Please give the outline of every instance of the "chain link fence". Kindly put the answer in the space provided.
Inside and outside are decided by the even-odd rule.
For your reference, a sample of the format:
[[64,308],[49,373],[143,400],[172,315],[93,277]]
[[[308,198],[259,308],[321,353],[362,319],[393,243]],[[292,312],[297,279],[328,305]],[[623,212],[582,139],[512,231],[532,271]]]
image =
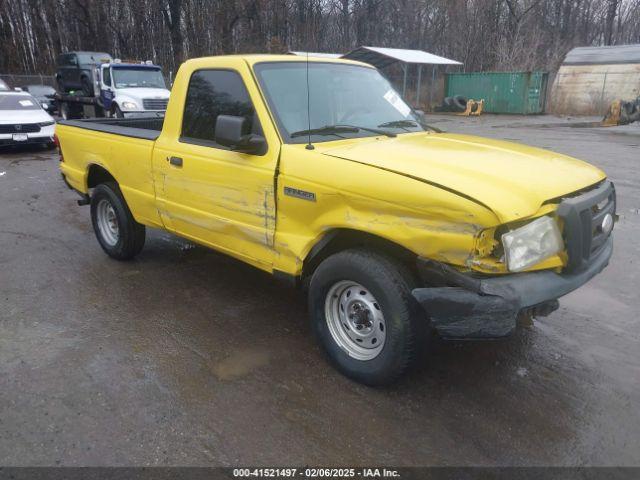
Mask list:
[[0,74],[0,79],[4,81],[11,88],[23,88],[29,85],[43,85],[50,86],[55,88],[55,79],[53,75],[24,75],[4,74]]

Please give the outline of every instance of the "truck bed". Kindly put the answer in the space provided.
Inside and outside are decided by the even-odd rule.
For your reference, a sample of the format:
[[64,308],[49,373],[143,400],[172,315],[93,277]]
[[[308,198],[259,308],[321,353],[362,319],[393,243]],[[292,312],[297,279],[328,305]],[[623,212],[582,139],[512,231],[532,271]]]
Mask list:
[[156,140],[160,134],[164,121],[164,117],[145,117],[141,118],[109,119],[105,118],[72,120],[60,120],[57,124],[71,126],[96,131],[124,136],[149,140]]

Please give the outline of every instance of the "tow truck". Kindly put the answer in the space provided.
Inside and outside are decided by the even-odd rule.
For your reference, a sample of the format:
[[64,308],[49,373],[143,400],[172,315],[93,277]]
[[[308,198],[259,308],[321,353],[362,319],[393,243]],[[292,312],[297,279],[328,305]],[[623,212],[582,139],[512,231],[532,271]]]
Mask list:
[[104,117],[123,118],[146,116],[163,116],[166,110],[170,93],[166,86],[160,66],[154,64],[150,61],[136,62],[124,62],[119,59],[96,66],[93,73],[94,82],[92,95],[88,96],[81,90],[69,92],[58,92],[55,97],[59,107],[60,114],[64,120],[84,118]]

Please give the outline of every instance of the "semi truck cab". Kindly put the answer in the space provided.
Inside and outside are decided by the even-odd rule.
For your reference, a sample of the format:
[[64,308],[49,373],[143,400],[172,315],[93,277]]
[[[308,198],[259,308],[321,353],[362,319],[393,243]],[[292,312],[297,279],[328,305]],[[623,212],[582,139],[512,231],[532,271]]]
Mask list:
[[116,59],[115,61],[101,65],[100,69],[99,94],[100,101],[107,116],[121,118],[147,115],[151,113],[161,114],[166,110],[170,93],[166,86],[160,67],[148,61],[143,63],[123,63]]

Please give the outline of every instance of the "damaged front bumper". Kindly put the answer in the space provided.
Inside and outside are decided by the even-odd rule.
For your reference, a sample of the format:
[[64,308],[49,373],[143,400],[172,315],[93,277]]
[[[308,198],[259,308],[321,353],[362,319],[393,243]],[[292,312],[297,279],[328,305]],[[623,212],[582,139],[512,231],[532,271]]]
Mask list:
[[611,235],[596,257],[592,258],[587,267],[575,273],[559,274],[549,270],[520,273],[488,278],[475,278],[460,272],[448,266],[426,260],[421,262],[420,268],[438,283],[446,286],[414,289],[412,293],[427,313],[433,326],[441,336],[449,338],[492,338],[506,336],[515,329],[517,316],[523,310],[532,310],[534,314],[545,315],[558,308],[557,299],[580,287],[600,272],[608,265],[613,249],[613,240]]

